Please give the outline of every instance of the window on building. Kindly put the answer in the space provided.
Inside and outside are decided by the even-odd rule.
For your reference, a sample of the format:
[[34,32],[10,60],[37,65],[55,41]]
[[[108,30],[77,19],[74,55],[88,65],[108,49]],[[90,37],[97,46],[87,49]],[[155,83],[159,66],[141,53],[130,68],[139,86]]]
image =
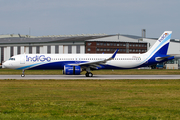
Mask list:
[[129,43],[126,43],[126,47],[129,47]]
[[69,54],[72,53],[72,46],[70,45],[68,45],[68,52]]
[[76,53],[80,53],[80,45],[77,45],[76,48]]
[[126,53],[129,53],[129,49],[126,49]]
[[14,47],[12,45],[10,48],[10,56],[11,58],[14,54]]
[[103,43],[100,43],[101,46],[103,46]]
[[21,47],[19,45],[17,48],[17,54],[21,54]]
[[58,54],[59,52],[59,45],[55,45],[55,53]]
[[119,43],[116,45],[119,46]]
[[36,46],[36,53],[39,54],[40,52],[40,46]]
[[32,46],[29,46],[29,54],[32,54]]
[[99,48],[97,48],[97,51],[99,51]]
[[88,47],[89,46],[93,43],[88,43]]
[[91,51],[91,48],[88,48],[87,51]]
[[47,47],[47,53],[50,54],[51,52],[51,46],[49,44]]
[[104,46],[106,46],[106,43],[104,43]]
[[107,43],[107,46],[110,46],[110,43]]
[[99,44],[100,43],[96,43],[97,47]]

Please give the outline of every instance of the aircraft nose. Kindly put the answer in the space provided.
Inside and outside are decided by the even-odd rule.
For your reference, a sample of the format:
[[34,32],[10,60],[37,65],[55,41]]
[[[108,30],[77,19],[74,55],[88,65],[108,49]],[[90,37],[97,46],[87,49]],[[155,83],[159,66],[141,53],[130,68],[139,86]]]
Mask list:
[[6,62],[5,62],[3,63],[2,64],[2,68],[6,68]]
[[4,62],[3,64],[2,62],[2,68],[8,68],[9,66],[8,62]]

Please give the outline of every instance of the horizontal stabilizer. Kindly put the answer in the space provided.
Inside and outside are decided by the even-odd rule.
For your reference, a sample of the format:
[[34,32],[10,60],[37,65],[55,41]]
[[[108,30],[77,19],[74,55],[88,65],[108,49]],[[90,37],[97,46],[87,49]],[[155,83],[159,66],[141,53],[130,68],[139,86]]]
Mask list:
[[156,61],[161,61],[168,58],[172,57],[174,56],[167,55],[169,56],[161,57],[156,57]]

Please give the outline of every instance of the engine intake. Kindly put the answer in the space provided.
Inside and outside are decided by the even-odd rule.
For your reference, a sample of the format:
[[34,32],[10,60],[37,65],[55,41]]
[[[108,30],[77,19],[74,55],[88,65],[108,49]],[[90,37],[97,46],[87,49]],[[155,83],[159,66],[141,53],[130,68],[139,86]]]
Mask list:
[[64,68],[64,74],[69,75],[80,75],[81,71],[81,67],[79,66],[65,65]]

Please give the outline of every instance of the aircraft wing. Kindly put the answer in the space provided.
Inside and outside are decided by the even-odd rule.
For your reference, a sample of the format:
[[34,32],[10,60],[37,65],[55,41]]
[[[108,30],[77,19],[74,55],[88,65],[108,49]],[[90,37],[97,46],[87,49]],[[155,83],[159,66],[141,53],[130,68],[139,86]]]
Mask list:
[[119,49],[117,49],[113,54],[112,56],[106,59],[100,60],[98,61],[88,62],[76,64],[68,64],[70,65],[77,66],[86,67],[84,68],[88,67],[92,68],[97,69],[97,67],[102,67],[99,65],[103,64],[107,63],[106,62],[111,60],[114,59]]

